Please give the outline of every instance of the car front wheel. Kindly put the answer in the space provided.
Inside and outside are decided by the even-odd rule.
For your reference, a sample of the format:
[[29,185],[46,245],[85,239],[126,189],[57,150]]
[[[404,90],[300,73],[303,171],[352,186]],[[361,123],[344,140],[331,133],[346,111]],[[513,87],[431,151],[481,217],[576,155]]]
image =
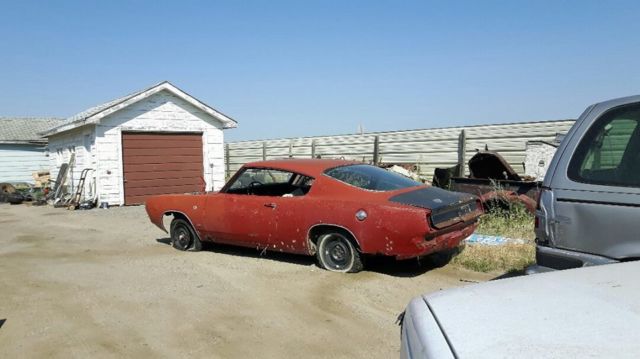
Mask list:
[[352,242],[346,236],[341,233],[336,232],[332,232],[321,235],[318,240],[318,250],[316,254],[319,263],[324,269],[335,272],[345,272],[354,273],[363,270],[363,265],[360,254]]
[[171,222],[170,231],[172,246],[177,249],[183,251],[189,250],[190,251],[197,251],[201,250],[201,243],[191,226],[185,219],[176,218]]

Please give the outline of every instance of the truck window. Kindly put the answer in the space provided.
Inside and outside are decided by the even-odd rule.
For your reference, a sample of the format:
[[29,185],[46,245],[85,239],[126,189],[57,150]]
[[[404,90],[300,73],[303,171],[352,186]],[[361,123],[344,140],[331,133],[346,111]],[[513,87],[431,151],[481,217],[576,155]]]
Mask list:
[[640,104],[633,104],[614,109],[606,113],[595,122],[577,147],[570,164],[568,174],[571,179],[579,182],[615,186],[640,187]]

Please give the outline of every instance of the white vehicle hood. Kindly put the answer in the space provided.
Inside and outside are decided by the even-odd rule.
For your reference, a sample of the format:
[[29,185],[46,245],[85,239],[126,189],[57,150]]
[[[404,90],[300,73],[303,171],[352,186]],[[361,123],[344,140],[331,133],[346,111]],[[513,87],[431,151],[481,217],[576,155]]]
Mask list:
[[532,275],[533,276],[506,279],[439,292],[423,296],[437,320],[456,356],[463,358],[528,357],[532,358],[549,357],[640,357],[640,262],[631,262]]

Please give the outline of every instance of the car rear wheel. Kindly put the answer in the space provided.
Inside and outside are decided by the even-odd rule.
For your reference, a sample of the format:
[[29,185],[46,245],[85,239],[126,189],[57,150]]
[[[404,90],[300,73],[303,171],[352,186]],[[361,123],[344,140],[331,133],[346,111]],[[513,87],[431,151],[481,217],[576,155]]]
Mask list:
[[171,222],[170,231],[172,246],[177,249],[183,251],[200,251],[202,247],[201,243],[191,226],[185,219],[176,218]]
[[320,236],[318,240],[318,250],[316,254],[320,266],[327,270],[335,272],[347,272],[354,273],[363,270],[363,265],[360,254],[350,239],[341,233],[337,232],[330,232]]

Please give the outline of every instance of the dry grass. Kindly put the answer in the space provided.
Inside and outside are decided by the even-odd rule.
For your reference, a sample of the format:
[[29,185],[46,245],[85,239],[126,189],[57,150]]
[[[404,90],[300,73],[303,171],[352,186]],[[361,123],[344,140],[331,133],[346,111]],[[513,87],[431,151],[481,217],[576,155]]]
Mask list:
[[480,234],[500,236],[516,239],[525,239],[525,244],[485,245],[467,245],[464,251],[453,259],[453,263],[468,269],[481,272],[504,272],[519,271],[535,262],[535,245],[533,241],[535,235],[533,231],[534,225],[534,217],[521,206],[513,206],[509,209],[498,209],[484,215],[476,232]]
[[521,205],[512,205],[511,208],[503,209],[495,209],[486,214],[481,217],[479,226],[476,232],[480,234],[500,236],[515,239],[522,239],[531,241],[535,238],[534,227],[534,216],[530,213]]
[[522,270],[535,261],[535,245],[532,243],[524,244],[508,244],[495,246],[483,245],[467,245],[465,249],[457,256],[453,259],[453,263],[468,269],[480,272],[509,272]]

